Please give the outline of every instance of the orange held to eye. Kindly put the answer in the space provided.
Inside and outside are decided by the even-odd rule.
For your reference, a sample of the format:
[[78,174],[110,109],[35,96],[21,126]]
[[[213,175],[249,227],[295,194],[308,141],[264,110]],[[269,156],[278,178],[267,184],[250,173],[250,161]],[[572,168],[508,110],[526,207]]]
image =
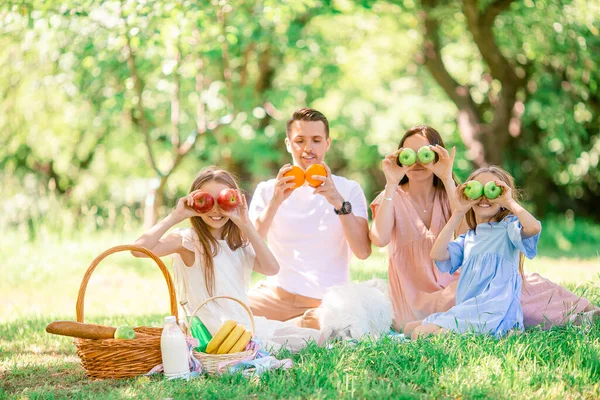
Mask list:
[[313,176],[319,175],[320,176],[327,177],[327,172],[324,166],[320,164],[313,164],[308,167],[305,173],[305,178],[309,185],[314,188],[318,187],[323,183],[322,181],[313,179]]
[[305,173],[303,169],[297,166],[292,166],[292,169],[284,174],[284,177],[293,176],[294,178],[295,188],[297,188],[303,185],[305,180]]

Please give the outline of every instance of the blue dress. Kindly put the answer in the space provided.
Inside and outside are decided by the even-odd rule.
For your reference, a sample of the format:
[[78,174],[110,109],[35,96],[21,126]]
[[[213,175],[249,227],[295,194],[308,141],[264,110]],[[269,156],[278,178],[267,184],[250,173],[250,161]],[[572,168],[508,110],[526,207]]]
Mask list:
[[523,317],[520,299],[522,281],[519,272],[519,259],[521,251],[528,259],[534,258],[537,252],[537,244],[540,234],[527,238],[522,238],[522,227],[516,216],[509,215],[499,222],[483,223],[478,225],[475,230],[470,230],[448,244],[450,259],[445,261],[434,261],[441,272],[455,273],[461,267],[456,297],[456,305],[446,312],[431,314],[422,322],[435,324],[443,328],[459,333],[470,332],[492,334],[498,338],[514,328],[523,330]]

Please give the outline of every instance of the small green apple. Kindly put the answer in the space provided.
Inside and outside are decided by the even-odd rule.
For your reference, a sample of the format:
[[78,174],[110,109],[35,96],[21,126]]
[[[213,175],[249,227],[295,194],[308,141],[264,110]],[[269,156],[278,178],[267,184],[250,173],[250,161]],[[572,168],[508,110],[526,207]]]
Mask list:
[[136,335],[136,334],[132,327],[128,325],[122,325],[117,328],[114,334],[114,338],[117,339],[135,339]]
[[419,149],[417,156],[421,164],[427,164],[433,162],[435,159],[435,152],[431,150],[430,146],[424,146]]
[[502,188],[500,186],[496,185],[494,181],[488,181],[484,186],[484,195],[489,199],[495,199],[500,196],[502,192]]
[[417,155],[414,150],[410,149],[411,148],[406,148],[400,153],[398,158],[400,163],[404,166],[408,166],[412,165],[416,162],[417,156]]
[[483,195],[484,188],[483,184],[478,181],[474,180],[470,180],[472,181],[467,182],[465,187],[464,190],[464,194],[470,199],[475,200],[479,198]]

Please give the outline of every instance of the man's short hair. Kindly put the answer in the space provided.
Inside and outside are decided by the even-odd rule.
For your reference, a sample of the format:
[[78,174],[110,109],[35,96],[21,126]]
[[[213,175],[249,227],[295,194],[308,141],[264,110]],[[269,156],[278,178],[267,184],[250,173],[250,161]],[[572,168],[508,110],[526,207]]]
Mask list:
[[292,123],[296,121],[322,121],[325,127],[326,138],[329,138],[329,123],[325,115],[318,111],[314,109],[308,108],[302,108],[295,111],[291,119],[287,121],[286,130],[286,134],[288,138],[290,135],[290,131]]

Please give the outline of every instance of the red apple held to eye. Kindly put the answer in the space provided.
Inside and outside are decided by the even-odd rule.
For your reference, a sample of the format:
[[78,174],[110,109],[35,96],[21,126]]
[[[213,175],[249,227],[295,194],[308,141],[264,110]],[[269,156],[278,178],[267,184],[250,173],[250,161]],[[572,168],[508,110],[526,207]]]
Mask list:
[[201,191],[197,191],[192,194],[193,206],[194,210],[201,214],[209,212],[213,208],[214,204],[214,197],[209,193]]
[[233,211],[241,202],[239,195],[235,189],[223,189],[219,194],[217,198],[217,202],[221,208],[223,210],[227,212]]

